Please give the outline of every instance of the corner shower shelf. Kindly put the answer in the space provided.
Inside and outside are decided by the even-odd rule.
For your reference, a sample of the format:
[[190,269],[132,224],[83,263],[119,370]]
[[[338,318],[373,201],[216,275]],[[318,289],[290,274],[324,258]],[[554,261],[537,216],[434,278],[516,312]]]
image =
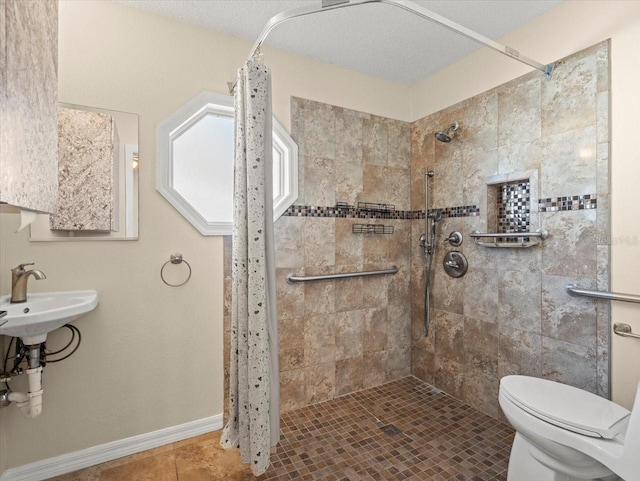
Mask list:
[[[475,239],[476,245],[492,248],[529,248],[543,243],[548,238],[549,234],[546,229],[542,229],[532,232],[504,233],[482,233],[476,230],[471,233],[470,236]],[[493,239],[493,242],[482,242],[478,240],[481,238],[489,238]],[[510,241],[499,242],[498,239],[515,239]]]

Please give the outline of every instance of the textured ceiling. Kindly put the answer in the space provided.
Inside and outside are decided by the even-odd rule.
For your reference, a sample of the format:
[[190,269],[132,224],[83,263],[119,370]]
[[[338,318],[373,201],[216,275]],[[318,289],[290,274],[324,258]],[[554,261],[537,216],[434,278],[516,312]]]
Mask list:
[[[288,21],[272,30],[264,44],[384,79],[409,85],[429,76],[480,48],[479,44],[396,7],[383,4],[367,4],[320,13]],[[269,19],[280,12],[301,6],[320,5],[321,0],[117,0],[122,3],[207,28],[255,41]],[[417,0],[416,3],[494,40],[559,4],[563,0]],[[519,45],[509,45],[517,50]]]

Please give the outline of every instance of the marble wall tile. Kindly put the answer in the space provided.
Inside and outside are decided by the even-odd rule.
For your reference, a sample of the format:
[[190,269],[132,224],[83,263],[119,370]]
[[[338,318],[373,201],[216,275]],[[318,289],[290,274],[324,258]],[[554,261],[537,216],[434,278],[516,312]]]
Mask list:
[[591,279],[583,279],[568,277],[543,275],[542,290],[542,335],[548,337],[588,347],[595,347],[596,341],[596,302],[592,299],[581,297],[572,297],[565,290],[566,284],[572,283],[581,287],[589,289],[595,289],[595,281]]
[[432,320],[433,322],[432,327],[435,331],[435,352],[438,359],[446,359],[460,363],[464,363],[464,317],[456,314],[441,310],[434,310]]
[[534,333],[512,328],[508,326],[500,325],[499,330],[499,335],[498,378],[508,375],[515,374],[540,377],[542,372],[541,362],[542,356],[542,336],[538,333]]
[[356,357],[358,358],[341,359],[336,362],[335,387],[335,395],[338,396],[354,392],[363,389],[364,372],[363,357]]
[[[304,313],[305,317],[320,314],[334,313],[335,311],[335,281],[327,280],[304,283]],[[305,275],[319,275],[332,273],[333,268],[321,268],[316,270],[308,269],[305,270]]]
[[498,400],[499,380],[497,377],[488,374],[481,370],[466,367],[463,388],[463,400],[477,409],[495,418],[498,416],[499,408]]
[[366,354],[386,350],[387,345],[388,331],[387,308],[375,309],[369,309],[362,310],[363,320],[363,352]]
[[305,362],[307,366],[323,362],[333,362],[336,358],[336,315],[317,315],[305,317],[304,328],[304,340]]
[[596,123],[596,93],[597,89],[596,58],[595,54],[578,58],[569,58],[556,62],[552,81],[542,83],[542,136],[583,128]]
[[520,271],[502,271],[498,283],[499,315],[500,326],[506,326],[528,332],[541,334],[542,283],[542,277],[540,272]]
[[336,188],[335,165],[334,160],[330,159],[307,156],[304,157],[304,174],[306,179],[314,179],[314,182],[305,182],[304,197],[304,203],[308,205],[319,206],[333,206],[336,202]]
[[541,186],[541,198],[558,197],[570,195],[593,194],[597,191],[596,170],[596,132],[595,123],[578,130],[567,131],[543,137],[541,172],[540,180]]
[[305,347],[305,330],[304,332],[305,321],[303,317],[295,318],[289,318],[280,316],[278,322],[278,339],[280,348],[290,348]]
[[596,59],[597,81],[597,91],[600,92],[606,90],[610,90],[610,63],[609,58],[610,40],[602,42],[596,46]]
[[544,228],[549,231],[550,236],[544,243],[542,251],[542,274],[584,278],[595,278],[597,267],[596,257],[597,253],[596,224],[596,210],[583,210],[581,211],[563,211],[544,214]]
[[410,123],[397,120],[388,119],[387,123],[388,129],[388,154],[387,165],[406,169],[410,168]]
[[596,241],[599,247],[602,245],[608,245],[610,242],[611,225],[610,218],[610,214],[611,194],[598,194],[597,197],[596,224]]
[[336,367],[335,362],[322,362],[318,363],[308,364],[305,368],[305,400],[306,404],[312,404],[332,399],[335,395]]
[[281,372],[288,371],[295,369],[299,369],[304,367],[305,365],[304,348],[300,347],[294,348],[287,348],[279,349],[279,368]]
[[317,102],[307,101],[302,105],[301,112],[304,124],[303,139],[303,150],[302,154],[306,157],[330,159],[336,159],[335,131],[336,117],[332,106]]
[[541,135],[541,85],[542,79],[539,75],[527,81],[510,85],[498,91],[498,142],[500,146],[527,143],[540,139]]
[[[335,311],[340,312],[356,310],[364,308],[363,285],[363,278],[350,278],[340,280],[338,286],[335,290]],[[362,270],[361,266],[348,266],[336,266],[336,272],[357,272]]]
[[498,149],[498,174],[504,174],[539,169],[543,158],[542,149],[542,139],[537,139],[524,143],[518,143],[512,142],[501,145]]
[[305,266],[333,266],[335,263],[335,218],[321,218],[305,217],[304,238]]
[[[363,305],[369,308],[386,308],[389,303],[388,294],[389,276],[384,276],[371,276],[362,279],[363,285]],[[372,270],[381,269],[380,265],[366,264],[362,266],[364,270]]]
[[464,106],[460,110],[460,127],[456,137],[459,142],[465,149],[469,148],[487,151],[497,149],[498,145],[498,94],[496,89],[475,96]]
[[610,353],[609,346],[597,348],[596,373],[596,394],[605,398],[610,399],[611,397],[611,393],[609,379],[610,366],[609,351]]
[[[351,234],[354,236],[360,236],[362,243],[362,261],[368,264],[380,265],[386,262],[388,257],[389,239],[389,235],[363,234]],[[384,220],[376,220],[366,219],[361,223],[372,224],[379,224],[383,225],[388,222]]]
[[596,380],[596,354],[595,347],[586,347],[542,336],[542,377],[548,379],[566,384],[595,393],[597,391]]
[[276,267],[281,268],[298,268],[304,266],[305,259],[304,255],[305,249],[305,218],[301,217],[297,217],[281,216],[274,224],[274,240],[276,255]]
[[352,265],[360,263],[363,258],[363,245],[364,239],[368,236],[352,233],[352,227],[354,223],[360,222],[355,219],[351,219],[335,218],[335,261],[336,265]]
[[371,117],[363,120],[363,159],[365,164],[379,165],[382,166],[387,165],[388,153],[388,124],[386,119],[372,115]]
[[470,268],[464,278],[465,284],[465,294],[463,302],[464,310],[464,316],[487,322],[497,322],[498,318],[498,290],[499,280],[495,274],[495,270],[479,268]]
[[442,358],[436,355],[435,362],[435,374],[434,378],[436,386],[452,396],[460,399],[464,399],[464,365],[458,362],[452,361],[446,358]]
[[610,161],[610,142],[605,143],[599,143],[596,148],[596,165],[597,189],[596,194],[610,194],[610,179],[609,175]]
[[461,182],[461,174],[463,166],[463,148],[453,142],[446,144],[439,142],[436,148],[436,158],[434,168],[434,176],[430,180],[431,193],[430,200],[430,208],[440,208],[448,206],[458,206],[463,205],[464,193]]
[[391,349],[388,353],[388,360],[386,368],[387,372],[386,374],[387,382],[390,381],[403,378],[411,375],[411,350],[410,346],[400,349]]
[[376,352],[370,352],[363,355],[363,388],[376,386],[387,382],[386,368],[388,361],[388,351],[378,351]]
[[[304,286],[301,284],[289,284],[286,280],[287,276],[291,274],[300,275],[304,275],[304,269],[276,268],[276,282],[277,286],[276,290],[279,319],[301,318],[304,314]],[[231,285],[229,288],[229,298],[231,295]]]
[[597,129],[597,143],[608,142],[610,139],[609,117],[610,107],[610,93],[607,89],[607,91],[598,92],[596,98],[597,117],[596,121]]
[[[361,164],[345,161],[337,160],[334,162],[335,172],[334,180],[335,188],[335,202],[344,202],[350,205],[357,205],[357,202],[363,200],[363,174],[363,168]],[[335,204],[316,204],[314,205],[333,205]]]
[[341,360],[353,358],[362,358],[363,352],[363,326],[364,316],[361,310],[352,311],[337,313],[335,317],[335,356],[336,360]]
[[463,342],[464,350],[464,363],[467,374],[469,371],[480,372],[487,376],[496,378],[498,370],[498,324],[496,323],[479,321],[471,318],[465,317],[464,322]]
[[336,152],[335,159],[342,162],[357,165],[361,167],[363,163],[363,158],[362,154],[363,148],[363,119],[369,116],[362,113],[351,110],[334,107],[335,117],[335,136]]
[[412,346],[411,355],[412,374],[430,384],[434,384],[435,380],[435,357],[434,353],[418,346]]
[[387,308],[388,327],[387,350],[397,350],[401,351],[410,349],[411,344],[411,334],[410,311],[408,303],[402,303],[390,303]]
[[397,210],[408,210],[410,205],[410,198],[407,186],[410,184],[410,172],[408,168],[404,168],[390,167],[366,164],[364,168],[363,179],[363,199],[368,202],[383,203],[394,205]]
[[462,176],[459,180],[463,191],[463,200],[462,205],[487,205],[487,192],[486,177],[493,176],[498,173],[498,150],[494,149],[487,151],[470,148],[463,150]]
[[302,407],[306,405],[305,388],[305,369],[296,369],[294,370],[280,372],[280,390],[281,400],[280,407],[282,412],[284,412]]

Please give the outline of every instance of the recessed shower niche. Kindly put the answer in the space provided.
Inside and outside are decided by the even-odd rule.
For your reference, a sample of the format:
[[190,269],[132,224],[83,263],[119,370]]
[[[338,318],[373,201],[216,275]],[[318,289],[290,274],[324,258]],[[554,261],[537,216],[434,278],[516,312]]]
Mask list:
[[486,181],[486,194],[487,232],[474,231],[470,236],[476,239],[476,244],[488,247],[531,247],[539,244],[548,237],[548,232],[540,229],[538,214],[538,171],[533,171],[488,177]]

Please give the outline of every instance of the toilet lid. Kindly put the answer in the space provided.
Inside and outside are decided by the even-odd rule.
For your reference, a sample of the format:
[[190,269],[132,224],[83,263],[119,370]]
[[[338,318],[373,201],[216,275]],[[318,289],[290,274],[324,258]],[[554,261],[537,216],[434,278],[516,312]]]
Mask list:
[[501,378],[500,389],[507,397],[521,408],[534,416],[558,426],[582,434],[610,439],[623,431],[627,423],[620,423],[629,416],[630,412],[624,408],[599,396],[577,388],[556,382],[532,377],[512,375]]

